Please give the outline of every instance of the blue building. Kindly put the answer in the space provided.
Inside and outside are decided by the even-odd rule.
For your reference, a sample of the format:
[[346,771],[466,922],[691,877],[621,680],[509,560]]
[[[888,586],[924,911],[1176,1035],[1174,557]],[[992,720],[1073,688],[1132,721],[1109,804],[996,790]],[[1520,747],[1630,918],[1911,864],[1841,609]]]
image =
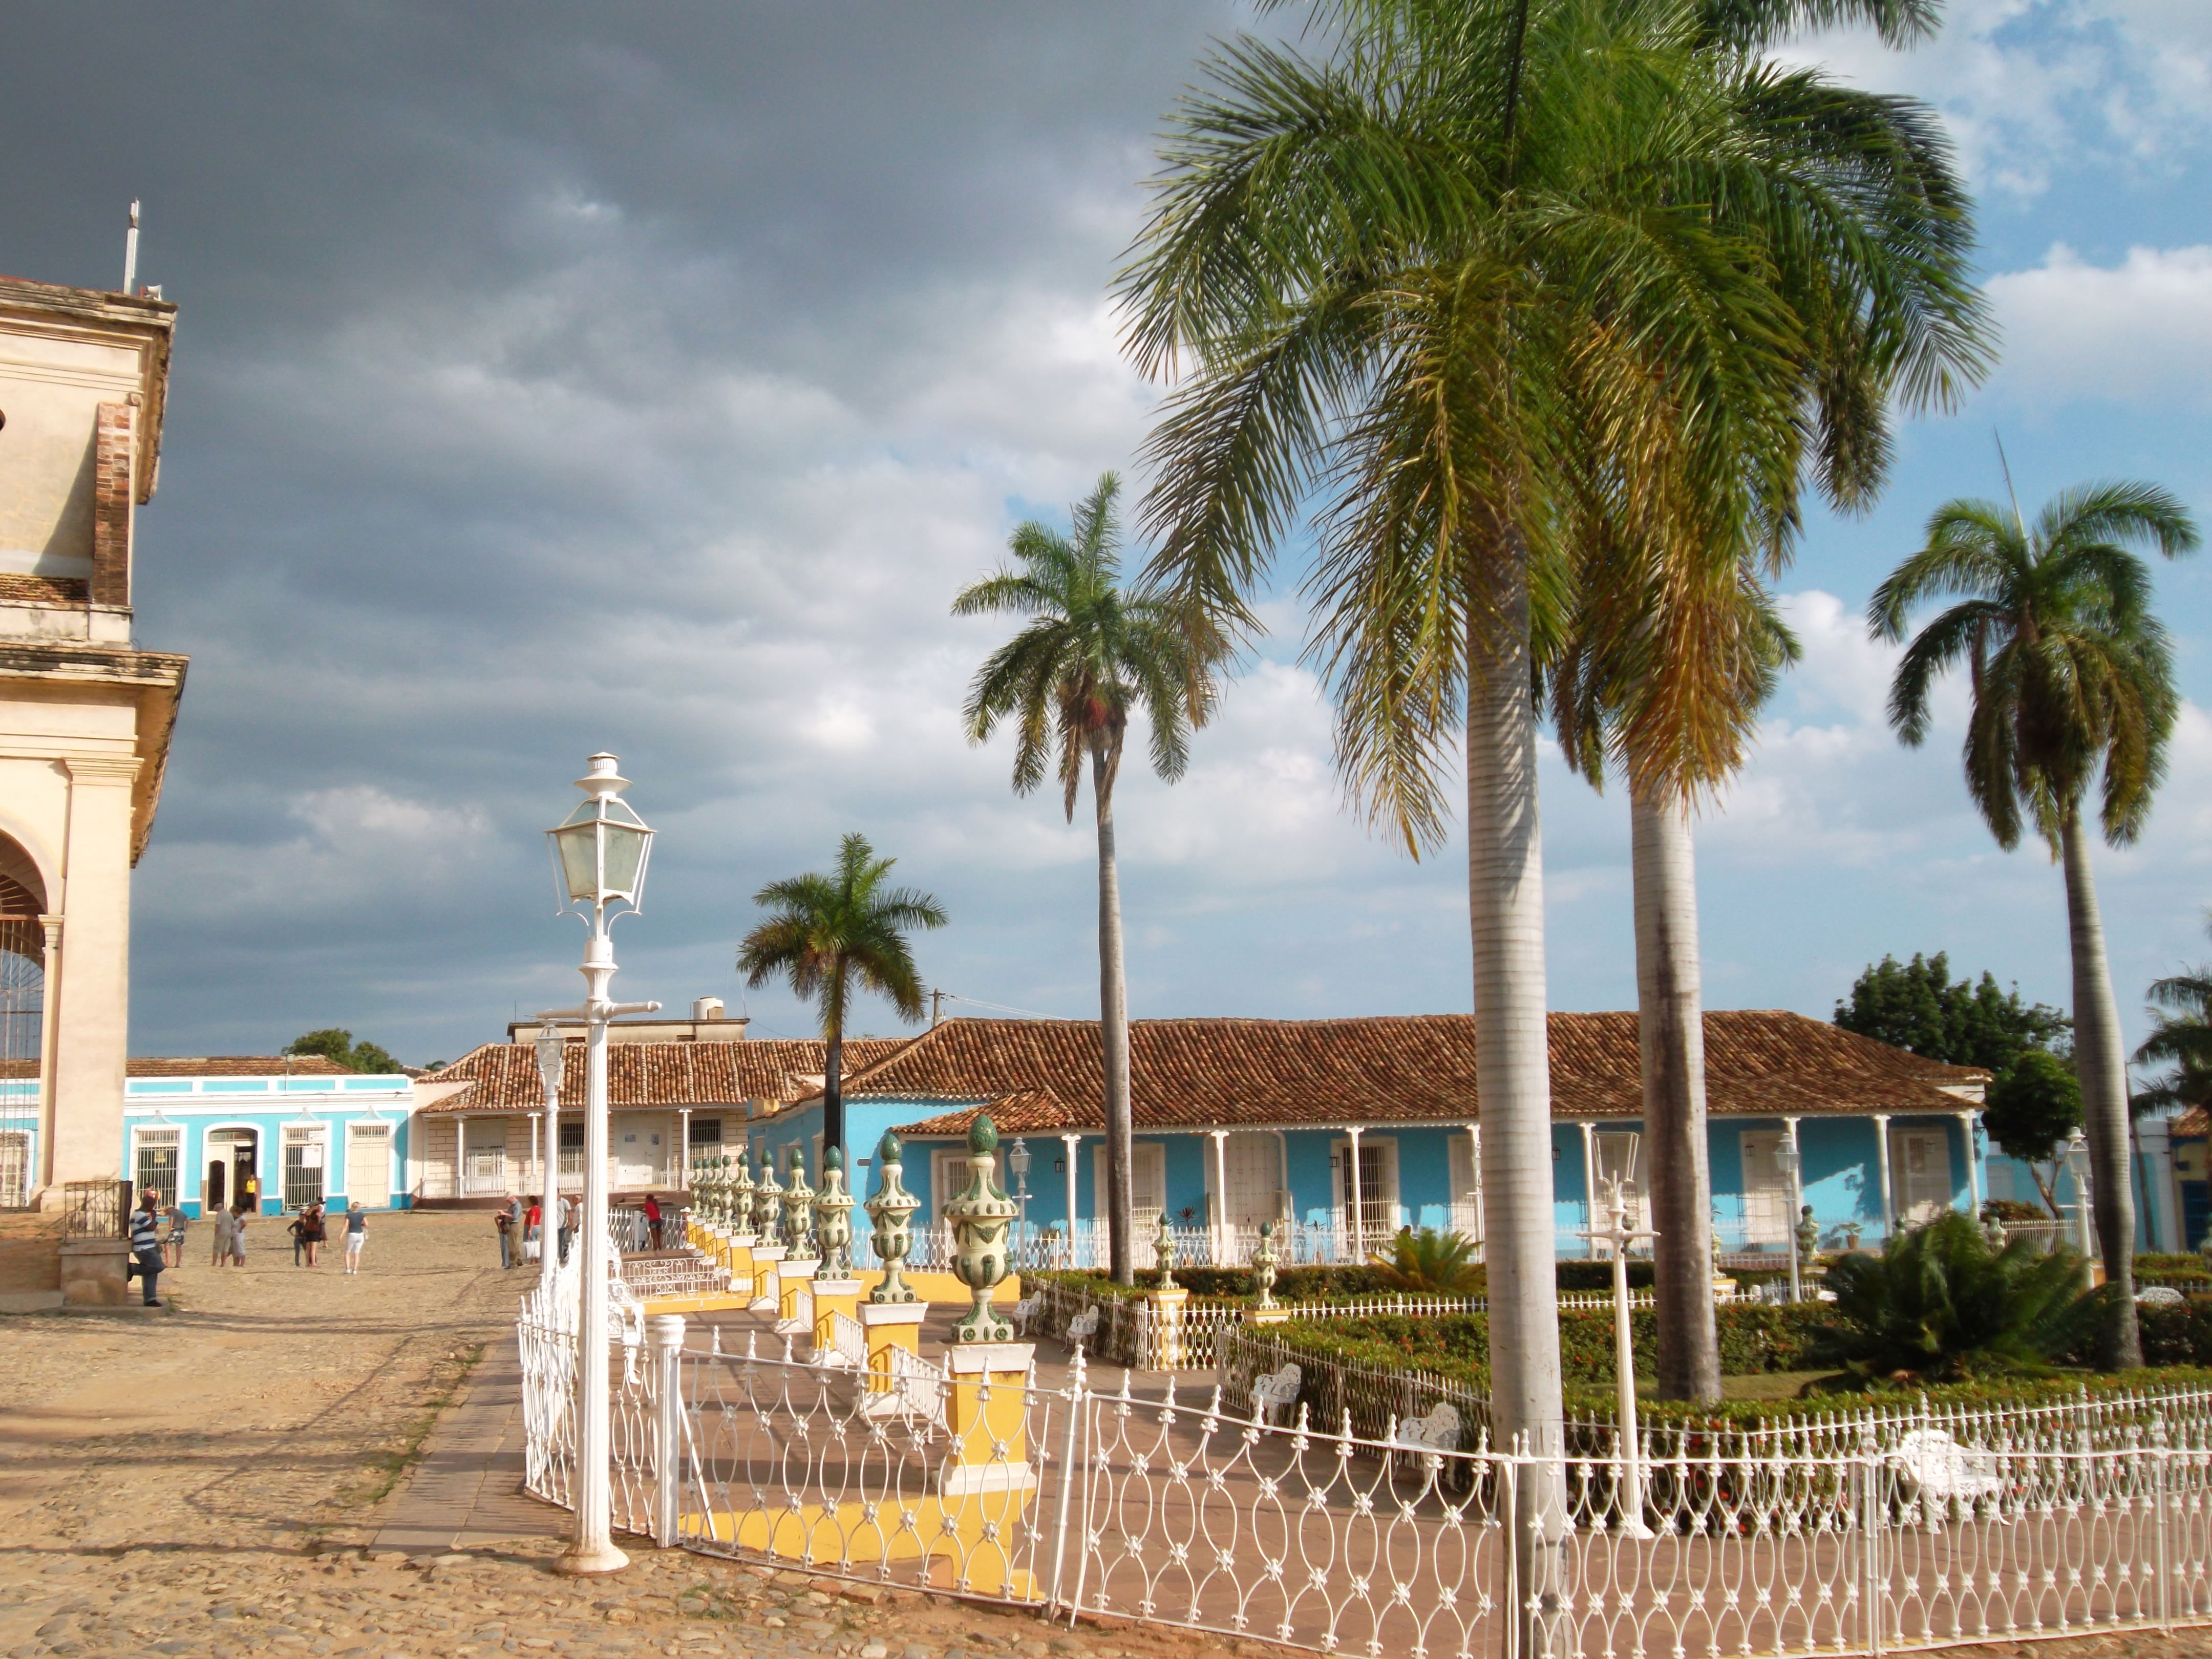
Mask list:
[[150,1188],[193,1217],[247,1200],[262,1214],[288,1213],[316,1200],[341,1209],[356,1199],[369,1210],[405,1207],[412,1201],[409,1168],[415,1095],[408,1076],[350,1074],[319,1056],[131,1059],[125,1085],[121,1170],[139,1193]]

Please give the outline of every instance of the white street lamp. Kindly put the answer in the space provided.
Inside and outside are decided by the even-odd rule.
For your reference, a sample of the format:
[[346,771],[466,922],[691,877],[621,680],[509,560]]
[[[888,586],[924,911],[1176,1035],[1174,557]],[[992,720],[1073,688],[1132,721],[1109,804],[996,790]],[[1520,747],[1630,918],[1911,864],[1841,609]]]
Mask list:
[[558,1568],[570,1576],[612,1572],[628,1565],[628,1558],[611,1540],[611,1400],[608,1351],[610,1250],[607,1157],[609,1139],[606,1025],[615,1017],[658,1012],[659,1003],[614,1004],[606,995],[617,966],[611,954],[609,907],[619,903],[637,910],[653,833],[619,797],[629,781],[618,775],[617,756],[604,752],[589,757],[586,776],[575,781],[586,798],[561,825],[548,832],[562,911],[588,908],[591,931],[580,970],[586,981],[586,1000],[577,1008],[545,1012],[541,1019],[580,1018],[586,1023],[587,1061],[580,1279],[576,1510],[575,1540]]
[[540,1158],[539,1234],[542,1285],[549,1300],[552,1295],[559,1263],[556,1218],[560,1201],[558,1186],[558,1117],[565,1044],[558,1029],[550,1019],[543,1023],[535,1040],[535,1055],[544,1097]]
[[2077,1127],[2070,1132],[2062,1158],[2075,1183],[2085,1286],[2094,1283],[2094,1264],[2095,1258],[2092,1217],[2093,1210],[2092,1163],[2083,1129]]
[[1778,1170],[1786,1179],[1790,1195],[1784,1238],[1789,1255],[1790,1300],[1794,1304],[1802,1299],[1802,1273],[1795,1231],[1802,1201],[1800,1181],[1801,1166],[1795,1119],[1785,1119],[1785,1132],[1775,1152]]
[[1018,1137],[1007,1157],[1007,1168],[1017,1182],[1016,1197],[1019,1209],[1018,1234],[1026,1238],[1026,1206],[1027,1200],[1026,1177],[1031,1164],[1031,1155],[1026,1147],[1024,1140]]
[[[1604,1181],[1609,1224],[1601,1230],[1594,1226],[1583,1235],[1595,1245],[1601,1241],[1611,1246],[1616,1334],[1617,1406],[1617,1447],[1620,1461],[1617,1515],[1623,1534],[1633,1539],[1650,1539],[1654,1535],[1644,1518],[1644,1498],[1627,1267],[1629,1246],[1634,1240],[1656,1238],[1656,1231],[1632,1227],[1629,1211],[1635,1201],[1632,1182],[1625,1181],[1620,1169],[1607,1173]],[[1634,1170],[1639,1136],[1627,1133],[1621,1169]]]

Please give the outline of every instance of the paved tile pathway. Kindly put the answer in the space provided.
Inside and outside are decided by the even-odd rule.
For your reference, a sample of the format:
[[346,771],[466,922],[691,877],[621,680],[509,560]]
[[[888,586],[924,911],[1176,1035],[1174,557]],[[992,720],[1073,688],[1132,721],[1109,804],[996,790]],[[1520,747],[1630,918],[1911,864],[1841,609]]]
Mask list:
[[405,1486],[388,1504],[371,1547],[376,1550],[435,1554],[496,1541],[561,1536],[566,1530],[567,1515],[524,1492],[525,1437],[519,1352],[512,1334],[494,1342],[472,1375],[465,1397],[442,1414]]

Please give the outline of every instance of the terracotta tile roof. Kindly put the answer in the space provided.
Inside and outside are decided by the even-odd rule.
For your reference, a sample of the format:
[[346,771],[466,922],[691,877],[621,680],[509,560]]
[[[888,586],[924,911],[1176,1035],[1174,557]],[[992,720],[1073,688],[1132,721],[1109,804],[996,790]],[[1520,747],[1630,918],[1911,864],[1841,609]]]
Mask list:
[[[1322,1020],[1140,1020],[1131,1024],[1133,1111],[1139,1125],[1176,1127],[1473,1121],[1476,1115],[1474,1025],[1470,1015]],[[1944,1090],[1983,1085],[1988,1073],[1931,1061],[1807,1017],[1783,1011],[1724,1011],[1705,1015],[1708,1110],[1717,1116],[1929,1112],[1960,1110],[1967,1103]],[[1096,1022],[951,1019],[846,1084],[847,1097],[990,1103],[1021,1115],[1020,1132],[1102,1127],[1100,1042]],[[1642,1109],[1637,1017],[1633,1012],[1553,1013],[1549,1022],[1553,1115],[1567,1119],[1638,1116]],[[964,1133],[975,1109],[965,1106],[902,1129],[920,1136]]]
[[[708,1042],[616,1042],[608,1048],[610,1103],[617,1109],[738,1104],[751,1099],[782,1104],[819,1092],[827,1046],[819,1040],[749,1040]],[[537,1110],[544,1097],[532,1043],[495,1042],[484,1044],[451,1065],[422,1078],[425,1084],[465,1083],[470,1085],[422,1109],[429,1114]],[[911,1039],[860,1038],[844,1043],[845,1074],[849,1077],[906,1047]],[[580,1040],[565,1043],[562,1105],[580,1108],[584,1097],[586,1054]]]
[[259,1077],[352,1075],[351,1072],[321,1055],[273,1056],[132,1057],[126,1061],[128,1077],[151,1079],[223,1076]]
[[2168,1127],[2169,1138],[2205,1138],[2212,1129],[2212,1115],[2203,1105],[2188,1108],[2172,1120]]

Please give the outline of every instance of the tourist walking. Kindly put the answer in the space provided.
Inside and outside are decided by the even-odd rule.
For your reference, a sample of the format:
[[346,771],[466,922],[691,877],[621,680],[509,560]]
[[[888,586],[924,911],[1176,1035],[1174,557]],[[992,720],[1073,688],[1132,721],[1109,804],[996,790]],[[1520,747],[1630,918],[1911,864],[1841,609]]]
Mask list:
[[306,1265],[312,1269],[319,1265],[319,1250],[327,1236],[325,1209],[319,1200],[307,1206],[301,1216],[301,1242],[306,1252]]
[[230,1258],[232,1265],[242,1268],[246,1262],[247,1206],[242,1201],[233,1206],[231,1212]]
[[358,1273],[361,1253],[365,1243],[367,1215],[359,1200],[350,1201],[345,1216],[346,1228],[344,1247],[344,1273],[349,1275]]
[[654,1253],[663,1249],[664,1225],[663,1214],[656,1196],[649,1191],[645,1200],[643,1208],[649,1235],[649,1247]]
[[132,1260],[126,1267],[126,1285],[133,1276],[143,1280],[143,1304],[152,1308],[163,1305],[157,1297],[157,1281],[165,1264],[161,1239],[161,1218],[155,1193],[149,1189],[130,1218],[130,1246]]
[[231,1249],[233,1218],[229,1209],[218,1206],[215,1212],[211,1228],[212,1240],[211,1267],[219,1267],[227,1265]]
[[501,1269],[508,1269],[514,1266],[514,1248],[511,1237],[514,1228],[514,1217],[509,1208],[503,1208],[497,1212],[495,1223],[497,1234]]
[[556,1194],[556,1201],[558,1231],[557,1243],[559,1263],[564,1267],[568,1259],[574,1222],[574,1214],[571,1200],[565,1195]]
[[533,1197],[526,1212],[524,1237],[524,1255],[526,1262],[542,1260],[544,1247],[543,1207],[540,1198]]
[[169,1226],[165,1249],[166,1264],[172,1268],[180,1268],[187,1233],[187,1217],[179,1202],[173,1202],[167,1210]]

